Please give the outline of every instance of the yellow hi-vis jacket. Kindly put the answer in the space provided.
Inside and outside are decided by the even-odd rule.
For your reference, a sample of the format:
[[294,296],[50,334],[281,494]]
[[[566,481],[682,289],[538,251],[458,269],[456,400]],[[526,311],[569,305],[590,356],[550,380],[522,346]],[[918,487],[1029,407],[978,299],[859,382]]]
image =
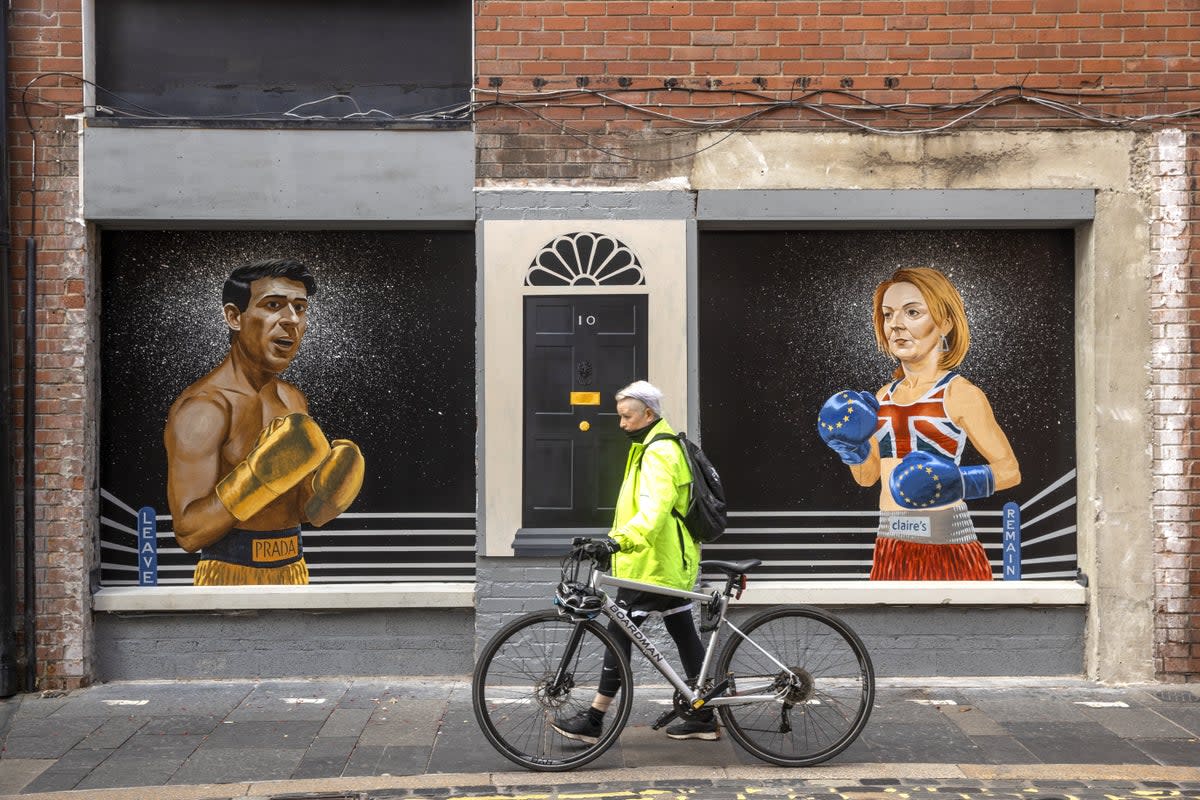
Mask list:
[[646,446],[657,435],[674,433],[664,418],[654,423],[642,443],[633,443],[628,454],[623,481],[615,508],[613,528],[609,535],[621,545],[621,551],[612,555],[612,574],[617,577],[679,589],[692,589],[698,576],[699,546],[687,530],[681,518],[688,508],[691,478],[687,464],[678,441],[664,440]]

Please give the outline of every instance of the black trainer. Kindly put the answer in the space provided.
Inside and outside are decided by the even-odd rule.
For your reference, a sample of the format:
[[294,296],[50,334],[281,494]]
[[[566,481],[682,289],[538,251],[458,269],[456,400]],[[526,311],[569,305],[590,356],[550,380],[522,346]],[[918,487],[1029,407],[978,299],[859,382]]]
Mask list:
[[601,722],[594,719],[588,708],[566,719],[558,718],[552,723],[552,728],[561,735],[571,739],[591,744],[598,743],[602,730]]
[[720,739],[720,731],[715,716],[711,715],[704,719],[685,720],[666,729],[668,737],[679,740],[688,739],[715,740]]

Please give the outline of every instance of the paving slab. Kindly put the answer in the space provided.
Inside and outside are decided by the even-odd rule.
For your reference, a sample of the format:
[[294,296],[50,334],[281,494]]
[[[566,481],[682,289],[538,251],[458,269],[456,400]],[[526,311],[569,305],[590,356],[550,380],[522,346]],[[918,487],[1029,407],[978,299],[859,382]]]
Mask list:
[[54,762],[23,790],[32,793],[68,790],[76,787],[104,761],[113,754],[113,750],[84,750],[76,749]]
[[[429,764],[432,747],[363,745],[355,748],[344,768],[343,774],[349,776],[396,775],[425,773]],[[467,771],[471,768],[464,762],[463,771]]]
[[1045,763],[1067,764],[1071,763],[1090,764],[1143,764],[1154,763],[1149,756],[1095,722],[1087,721],[1065,722],[1019,722],[1009,723],[1005,726],[1021,744]]
[[1012,735],[1003,735],[971,735],[971,739],[979,747],[978,754],[980,763],[993,764],[1037,764],[1043,762]]
[[1070,703],[1057,698],[1056,694],[1043,693],[1035,694],[1025,693],[1015,690],[983,691],[970,693],[971,705],[992,719],[1003,724],[1010,722],[1058,722],[1087,721],[1082,709]]
[[214,715],[182,715],[171,714],[150,718],[139,732],[148,735],[181,735],[204,736],[212,732],[222,721],[221,717]]
[[39,759],[1,758],[0,763],[0,794],[14,794],[21,791],[41,774],[56,763],[56,759]]
[[[410,746],[431,745],[447,713],[448,699],[419,698],[394,703],[388,702],[376,708],[362,729],[361,735],[362,743],[370,745],[403,745]],[[468,709],[473,719],[473,711]]]
[[304,751],[296,749],[280,749],[268,747],[243,747],[238,749],[197,749],[166,782],[177,785],[186,785],[200,783],[222,783],[258,780],[280,780],[290,778],[303,758]]
[[271,721],[226,721],[216,727],[213,732],[204,738],[200,747],[206,750],[243,748],[244,747],[306,750],[311,744],[323,724],[319,721],[286,719]]
[[467,701],[453,701],[448,704],[438,735],[433,742],[433,750],[426,768],[427,772],[482,772],[504,769],[511,765],[486,739],[475,720],[473,710]]
[[965,703],[939,706],[938,709],[945,719],[965,734],[972,737],[989,736],[1002,736],[1006,735],[1004,727],[975,706]]
[[345,682],[312,681],[308,682],[284,682],[265,684],[256,687],[226,716],[229,720],[242,721],[272,719],[326,720],[349,688]]
[[973,740],[947,721],[933,724],[902,723],[874,726],[869,725],[862,735],[869,748],[880,756],[892,761],[906,762],[945,763],[972,762],[980,760],[980,748]]
[[5,740],[4,758],[35,759],[58,758],[64,755],[104,723],[104,718],[81,718],[55,719],[39,716],[27,717],[18,713]]
[[628,767],[650,767],[664,764],[683,765],[711,765],[715,763],[737,762],[737,755],[734,751],[737,747],[727,735],[716,741],[704,740],[674,740],[666,736],[665,730],[654,731],[648,726],[632,726],[625,729],[619,738],[623,755],[623,766]]
[[147,724],[149,719],[145,717],[111,717],[106,719],[94,730],[75,746],[75,750],[89,750],[93,749],[110,750],[118,748]]
[[1200,767],[1200,740],[1172,738],[1168,739],[1139,738],[1130,742],[1135,747],[1149,755],[1155,762],[1165,765]]
[[108,717],[120,713],[130,716],[161,717],[167,715],[185,715],[210,714],[225,717],[253,690],[255,684],[241,681],[187,682],[138,682],[104,684],[74,691],[52,712],[60,717],[67,715],[83,717],[92,716]]
[[66,692],[55,692],[42,694],[29,694],[19,696],[18,705],[13,718],[19,717],[24,718],[40,718],[49,716],[68,704],[71,699]]
[[1162,704],[1155,708],[1156,712],[1187,731],[1194,736],[1200,737],[1200,705],[1182,704]]
[[1142,707],[1087,707],[1085,711],[1086,716],[1117,736],[1128,739],[1155,738],[1194,739],[1195,735],[1183,727],[1178,725],[1157,711]]
[[367,709],[335,708],[326,719],[317,737],[357,737],[362,734],[367,723],[371,717],[371,711]]
[[347,764],[358,743],[358,738],[354,736],[334,737],[318,736],[304,754],[291,777],[297,779],[336,777],[342,775]]
[[69,770],[65,769],[52,768],[42,773],[21,790],[22,794],[29,795],[37,795],[42,793],[70,791],[75,789],[91,774],[92,770],[84,769]]

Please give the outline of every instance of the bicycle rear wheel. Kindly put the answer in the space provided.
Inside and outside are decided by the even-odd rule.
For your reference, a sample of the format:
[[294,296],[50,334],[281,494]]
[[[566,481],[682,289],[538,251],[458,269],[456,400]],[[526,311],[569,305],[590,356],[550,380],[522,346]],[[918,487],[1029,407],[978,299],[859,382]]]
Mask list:
[[[561,771],[577,768],[597,758],[614,743],[628,719],[632,702],[632,676],[630,666],[612,634],[596,621],[577,621],[551,610],[523,616],[503,628],[486,645],[474,671],[472,691],[473,706],[478,723],[491,744],[507,758],[528,769],[542,771]],[[590,707],[598,686],[604,656],[610,650],[616,655],[621,685],[602,723],[597,742],[587,743],[564,737],[551,726],[558,719],[566,719]]]
[[726,695],[773,695],[775,700],[719,706],[719,712],[732,737],[749,752],[763,760],[783,766],[809,766],[832,758],[851,744],[864,727],[870,715],[875,693],[873,666],[861,640],[843,621],[820,609],[803,606],[771,608],[751,618],[741,628],[747,639],[734,633],[720,656],[716,676],[718,680],[728,676],[732,682]]

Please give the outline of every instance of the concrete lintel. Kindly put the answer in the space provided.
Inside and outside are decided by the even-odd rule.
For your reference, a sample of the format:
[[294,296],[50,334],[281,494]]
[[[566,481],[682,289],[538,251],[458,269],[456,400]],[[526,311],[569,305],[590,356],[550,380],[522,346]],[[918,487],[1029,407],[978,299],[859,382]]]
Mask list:
[[206,226],[236,224],[253,227],[378,226],[402,221],[472,224],[474,220],[474,140],[471,131],[343,130],[242,130],[174,128],[116,128],[84,125],[80,161],[84,218],[97,223],[122,226]]
[[658,190],[634,191],[630,190],[524,189],[477,189],[475,194],[478,213],[480,220],[556,220],[565,218],[582,219],[627,219],[642,220],[665,219],[689,219],[695,215],[695,194],[689,191],[675,190]]
[[1087,601],[1087,589],[1074,581],[1003,581],[983,582],[961,581],[781,581],[755,580],[751,575],[749,591],[735,605],[766,605],[798,603],[826,606],[865,606],[876,605],[899,606],[923,605],[962,606],[1055,606],[1084,605]]
[[100,589],[95,593],[93,607],[97,612],[151,612],[269,610],[277,609],[322,610],[383,608],[473,608],[475,582],[411,582],[413,583],[347,584],[288,586],[205,587],[190,586],[114,587]]
[[1090,189],[898,189],[880,190],[817,189],[813,190],[703,190],[698,192],[697,218],[704,227],[747,227],[795,226],[832,228],[863,227],[1071,227],[1092,220],[1095,215],[1095,191]]

